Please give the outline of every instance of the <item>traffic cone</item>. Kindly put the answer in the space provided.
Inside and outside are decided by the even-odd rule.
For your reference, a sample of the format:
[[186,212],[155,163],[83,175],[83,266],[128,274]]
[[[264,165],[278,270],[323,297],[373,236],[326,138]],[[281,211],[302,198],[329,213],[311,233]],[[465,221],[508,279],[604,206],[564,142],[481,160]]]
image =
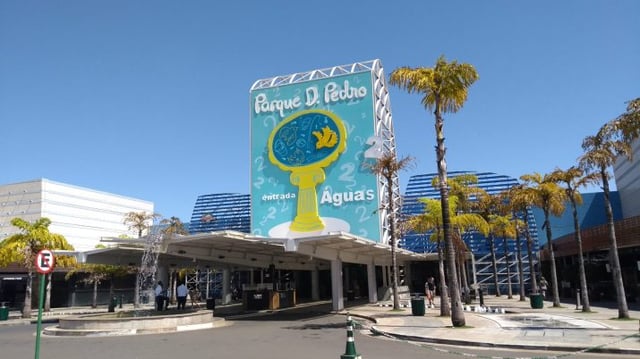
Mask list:
[[339,359],[362,359],[361,355],[356,352],[355,344],[354,340],[353,331],[353,322],[350,315],[347,315],[347,340],[346,345],[345,354],[341,355]]

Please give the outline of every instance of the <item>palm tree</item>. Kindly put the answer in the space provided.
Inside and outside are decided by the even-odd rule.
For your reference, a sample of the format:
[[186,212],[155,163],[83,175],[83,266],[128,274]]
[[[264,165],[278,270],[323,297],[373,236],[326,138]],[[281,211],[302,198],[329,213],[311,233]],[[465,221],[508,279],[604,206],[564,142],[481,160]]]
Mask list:
[[[430,240],[437,243],[439,263],[439,269],[441,288],[441,316],[451,316],[449,304],[447,300],[448,287],[445,275],[441,243],[443,236],[441,201],[429,198],[422,198],[418,200],[425,205],[425,210],[422,214],[412,217],[409,223],[410,228],[419,233],[427,233],[431,231]],[[482,217],[474,213],[461,213],[457,214],[458,196],[451,195],[449,203],[450,207],[450,212],[455,214],[451,218],[453,233],[458,242],[462,242],[462,234],[469,231],[478,231],[486,235],[488,231],[487,223]],[[462,248],[463,244],[458,244],[458,252],[462,252]],[[456,283],[450,285],[457,286]]]
[[616,292],[619,318],[629,318],[629,313],[620,266],[612,209],[610,200],[609,177],[608,168],[612,166],[619,157],[625,157],[632,160],[632,150],[631,143],[640,136],[640,98],[636,98],[628,103],[626,112],[606,124],[593,136],[588,136],[583,140],[582,147],[585,152],[579,159],[579,165],[589,173],[597,173],[604,192],[605,208],[609,231],[610,251],[609,258],[613,282]]
[[565,171],[557,169],[552,172],[551,176],[553,181],[564,183],[566,195],[571,202],[574,227],[574,236],[576,240],[578,248],[578,257],[581,299],[583,304],[582,309],[583,312],[591,312],[587,286],[587,282],[584,262],[582,242],[580,225],[578,219],[577,206],[582,204],[582,197],[578,189],[579,188],[594,181],[594,176],[584,174],[584,170],[578,167],[573,166]]
[[508,300],[513,298],[511,276],[510,265],[511,267],[510,258],[510,253],[508,250],[508,239],[516,237],[515,229],[511,224],[511,217],[504,215],[492,215],[489,220],[490,231],[495,235],[495,237],[503,239],[503,254],[505,259],[507,275]]
[[396,157],[395,153],[391,152],[387,152],[377,159],[370,169],[375,174],[384,178],[386,182],[386,187],[387,191],[386,196],[387,199],[384,204],[388,218],[390,237],[390,243],[392,255],[392,273],[393,309],[396,310],[400,309],[398,293],[398,278],[397,255],[396,251],[398,235],[396,230],[397,226],[396,209],[394,205],[394,190],[397,186],[398,172],[407,168],[411,165],[413,158],[407,156],[399,160]]
[[565,207],[566,193],[554,182],[552,177],[548,174],[544,176],[536,172],[532,174],[528,174],[521,176],[521,180],[525,181],[526,183],[534,185],[531,189],[534,196],[534,204],[543,210],[545,220],[542,228],[545,229],[547,240],[547,246],[550,254],[551,276],[551,280],[553,300],[553,307],[561,307],[559,296],[559,292],[557,284],[557,274],[554,249],[552,243],[552,232],[549,218],[551,214],[555,216],[560,216],[564,211]]
[[484,192],[479,196],[478,209],[479,214],[489,225],[489,232],[487,238],[491,255],[494,284],[497,298],[501,296],[501,294],[498,277],[497,262],[495,244],[495,240],[496,232],[491,224],[492,218],[497,214],[502,201],[501,197]]
[[[523,224],[520,231],[517,233],[518,239],[521,231],[524,235],[526,240],[529,269],[531,284],[530,289],[531,293],[537,293],[538,289],[535,271],[535,266],[533,252],[533,242],[529,226],[528,213],[528,209],[533,203],[535,197],[532,189],[523,184],[519,184],[511,187],[510,189],[506,191],[505,195],[509,200],[509,205],[513,212],[516,225],[518,225],[519,216],[522,216]],[[524,275],[522,275],[521,282],[521,293],[524,288]],[[518,252],[520,257],[520,246],[518,242]],[[519,261],[522,262],[521,256]],[[521,269],[520,273],[524,273]],[[522,268],[522,263],[519,268]]]
[[519,301],[526,301],[524,282],[523,262],[522,257],[521,243],[520,236],[521,220],[519,219],[515,210],[512,210],[511,222],[514,226],[514,232],[516,243],[516,253],[518,272],[519,294]]
[[138,234],[138,238],[142,237],[145,231],[149,231],[147,230],[152,226],[154,220],[159,219],[160,215],[156,213],[143,212],[129,212],[125,214],[124,220],[124,224],[128,225],[130,230],[136,230]]
[[438,258],[438,268],[440,288],[440,316],[451,316],[444,266],[444,258],[442,248],[442,218],[441,201],[430,198],[422,198],[418,200],[425,205],[424,212],[409,219],[408,226],[415,232],[425,234],[431,232],[429,237],[431,241],[436,243]]
[[163,233],[171,237],[175,235],[188,235],[188,232],[184,224],[178,217],[173,216],[168,219],[164,219],[159,223],[167,225],[163,230]]
[[63,236],[50,233],[48,228],[51,223],[50,219],[43,217],[32,223],[20,218],[13,218],[10,223],[21,230],[20,233],[15,234],[4,239],[0,244],[0,266],[5,266],[11,263],[17,262],[22,264],[27,271],[27,284],[25,292],[25,299],[22,311],[22,318],[31,318],[31,310],[33,275],[35,268],[35,258],[38,252],[43,249],[50,249],[73,250],[73,247],[65,240]]
[[[468,89],[478,78],[478,74],[472,65],[464,63],[460,64],[455,61],[448,62],[442,55],[433,68],[418,67],[418,68],[401,67],[393,71],[390,76],[390,83],[406,90],[410,93],[417,93],[422,95],[421,101],[425,108],[434,111],[436,139],[437,144],[436,151],[443,217],[443,232],[446,249],[447,267],[447,283],[458,283],[456,269],[454,247],[451,232],[451,227],[448,198],[447,172],[446,167],[444,137],[444,122],[443,113],[454,113],[461,109],[468,96]],[[453,284],[451,290],[452,312],[452,326],[459,327],[466,325],[459,288]]]

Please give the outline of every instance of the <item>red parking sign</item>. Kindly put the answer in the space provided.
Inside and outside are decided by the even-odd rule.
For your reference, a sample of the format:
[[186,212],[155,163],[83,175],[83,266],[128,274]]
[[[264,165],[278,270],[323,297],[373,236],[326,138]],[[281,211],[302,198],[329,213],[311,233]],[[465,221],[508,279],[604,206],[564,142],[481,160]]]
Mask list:
[[37,253],[35,260],[35,264],[37,272],[43,274],[47,274],[53,271],[55,263],[54,255],[51,251],[47,249],[43,249]]

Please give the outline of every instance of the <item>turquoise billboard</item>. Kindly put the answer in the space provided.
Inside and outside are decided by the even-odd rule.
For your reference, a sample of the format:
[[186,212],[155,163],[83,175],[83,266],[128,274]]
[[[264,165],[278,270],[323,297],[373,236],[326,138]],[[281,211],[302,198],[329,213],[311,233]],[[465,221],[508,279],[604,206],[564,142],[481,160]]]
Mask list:
[[375,133],[374,99],[372,73],[367,71],[275,86],[254,86],[250,94],[252,234],[265,237],[292,238],[315,236],[335,232],[346,232],[379,242],[381,226],[379,211],[378,180],[370,169],[381,143]]

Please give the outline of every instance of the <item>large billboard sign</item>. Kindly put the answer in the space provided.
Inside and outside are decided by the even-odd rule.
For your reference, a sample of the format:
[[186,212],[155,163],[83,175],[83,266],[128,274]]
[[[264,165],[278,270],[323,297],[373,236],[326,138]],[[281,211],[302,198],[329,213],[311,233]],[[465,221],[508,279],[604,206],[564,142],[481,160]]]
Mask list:
[[376,131],[374,84],[374,73],[370,70],[299,81],[291,81],[271,86],[253,86],[250,94],[251,132],[251,182],[252,234],[266,237],[289,238],[306,237],[341,231],[350,233],[375,241],[380,241],[382,225],[380,218],[379,180],[371,171],[371,165],[381,152],[382,140]]

